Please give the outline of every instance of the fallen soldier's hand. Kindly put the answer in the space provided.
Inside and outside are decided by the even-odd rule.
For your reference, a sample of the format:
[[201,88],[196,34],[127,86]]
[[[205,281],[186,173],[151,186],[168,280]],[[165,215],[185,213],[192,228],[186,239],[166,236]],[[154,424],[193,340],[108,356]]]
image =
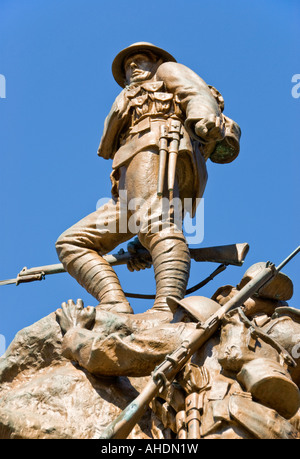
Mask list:
[[93,306],[88,306],[85,308],[82,300],[78,298],[76,305],[73,300],[68,300],[68,302],[63,302],[60,308],[56,310],[56,316],[59,323],[63,332],[65,333],[71,328],[90,328],[94,323],[95,318],[96,314],[96,310]]

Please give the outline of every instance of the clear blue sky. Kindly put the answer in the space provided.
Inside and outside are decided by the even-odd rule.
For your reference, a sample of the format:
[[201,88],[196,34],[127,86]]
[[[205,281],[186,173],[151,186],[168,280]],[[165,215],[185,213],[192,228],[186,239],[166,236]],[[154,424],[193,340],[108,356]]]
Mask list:
[[[116,0],[109,2],[98,0],[0,0],[0,73],[6,78],[6,98],[0,99],[0,140],[1,162],[0,177],[1,215],[0,238],[0,279],[15,277],[22,268],[58,263],[54,242],[64,230],[95,209],[98,199],[109,194],[111,163],[96,156],[105,117],[120,89],[111,75],[111,62],[119,50],[136,41],[148,41],[164,48],[221,92],[225,100],[225,114],[237,121],[242,128],[241,153],[237,160],[227,166],[208,162],[209,178],[205,194],[205,233],[202,246],[247,242],[251,245],[244,268],[230,267],[200,293],[210,297],[220,285],[237,283],[247,267],[256,262],[270,260],[277,264],[299,245],[299,126],[300,98],[292,98],[292,76],[300,73],[300,8],[298,0],[222,0],[208,1],[196,0],[154,0],[150,2]],[[64,300],[82,298],[87,306],[97,302],[67,274],[59,274],[37,283],[0,287],[0,333],[9,345],[17,331],[33,323],[56,309]],[[131,274],[125,267],[118,267],[117,271],[125,291],[154,293],[153,270]],[[284,270],[293,280],[296,289],[289,305],[300,308],[299,255]],[[198,282],[212,271],[217,265],[193,263],[189,287]],[[150,301],[132,300],[134,311],[140,312],[152,306]]]

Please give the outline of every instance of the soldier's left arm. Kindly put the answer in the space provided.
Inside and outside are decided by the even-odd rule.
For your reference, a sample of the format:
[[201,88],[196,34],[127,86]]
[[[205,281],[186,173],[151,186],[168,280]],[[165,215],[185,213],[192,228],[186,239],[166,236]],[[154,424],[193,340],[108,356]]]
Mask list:
[[181,64],[172,62],[167,62],[160,65],[156,74],[157,78],[164,81],[168,90],[175,94],[181,108],[185,115],[185,126],[191,137],[195,138],[203,143],[215,142],[224,138],[224,128],[223,117],[220,108],[209,87],[202,78],[189,68]]

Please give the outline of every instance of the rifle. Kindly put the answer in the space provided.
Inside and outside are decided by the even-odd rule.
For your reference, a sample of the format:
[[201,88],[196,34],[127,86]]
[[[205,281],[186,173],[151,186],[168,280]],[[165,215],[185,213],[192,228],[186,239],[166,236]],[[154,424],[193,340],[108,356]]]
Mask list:
[[[198,262],[203,261],[221,263],[225,265],[232,265],[241,266],[249,250],[249,245],[246,243],[242,243],[238,244],[226,245],[221,246],[202,248],[189,248],[190,252],[191,258]],[[62,264],[60,263],[31,268],[24,267],[14,279],[9,279],[0,281],[0,286],[12,284],[18,285],[22,283],[26,283],[45,279],[46,275],[56,274],[66,272]],[[150,261],[151,261],[151,257],[149,253],[146,249],[142,248],[137,250],[135,254],[121,250],[117,254],[105,255],[103,257],[111,266],[127,264],[128,260],[135,257],[144,257]],[[153,298],[153,295],[149,295],[148,298]]]
[[[195,331],[176,349],[169,355],[165,359],[153,372],[150,379],[142,391],[107,428],[94,438],[105,439],[125,439],[142,416],[153,398],[165,387],[172,382],[176,375],[192,356],[215,332],[219,327],[226,313],[233,308],[239,307],[251,296],[278,274],[283,267],[300,251],[300,246],[289,255],[277,268],[273,263],[267,262],[265,268],[260,272],[250,281],[231,299],[215,313],[203,323],[198,322]],[[289,364],[294,366],[294,361],[290,359]]]

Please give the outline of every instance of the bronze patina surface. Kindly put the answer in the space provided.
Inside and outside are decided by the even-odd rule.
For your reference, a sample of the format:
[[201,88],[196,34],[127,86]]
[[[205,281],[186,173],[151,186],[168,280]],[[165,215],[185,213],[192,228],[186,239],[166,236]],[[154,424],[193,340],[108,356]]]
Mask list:
[[[247,243],[195,249],[189,247],[182,228],[182,220],[187,210],[193,217],[205,189],[207,178],[206,162],[229,163],[239,155],[240,127],[223,113],[224,103],[221,94],[185,65],[178,63],[172,54],[151,43],[133,43],[118,53],[112,64],[113,77],[123,89],[114,102],[106,119],[98,151],[100,158],[112,161],[110,201],[66,230],[58,239],[55,246],[61,264],[22,270],[16,279],[2,281],[2,285],[40,280],[44,275],[68,271],[97,301],[97,305],[84,307],[82,299],[64,301],[53,313],[19,332],[0,360],[0,438],[45,439],[107,438],[152,439],[300,439],[300,313],[286,303],[293,295],[293,281],[281,269],[300,251],[299,247],[277,267],[271,263],[256,263],[246,270],[238,285],[221,285],[210,298],[187,294],[191,260],[223,263],[209,278],[214,276],[229,264],[242,265],[249,248]],[[133,271],[153,266],[156,285],[153,306],[141,314],[135,314],[114,270],[114,264],[124,263]],[[110,254],[115,247],[134,238],[128,245],[128,253]]]

